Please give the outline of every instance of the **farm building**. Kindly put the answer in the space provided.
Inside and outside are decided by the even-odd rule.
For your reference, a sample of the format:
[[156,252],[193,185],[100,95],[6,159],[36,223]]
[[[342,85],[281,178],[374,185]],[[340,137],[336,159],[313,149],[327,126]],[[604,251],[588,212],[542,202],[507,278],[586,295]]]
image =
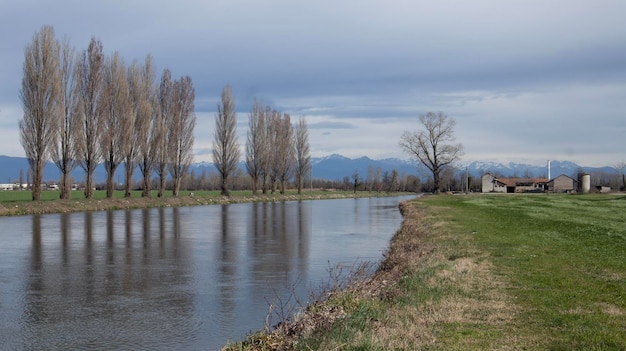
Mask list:
[[578,181],[566,175],[562,174],[555,178],[551,179],[548,183],[548,191],[553,192],[560,193],[565,192],[569,193],[574,192],[578,189]]
[[486,193],[489,192],[512,193],[535,192],[542,192],[547,190],[548,178],[521,178],[497,177],[490,173],[487,173],[482,176],[482,192]]
[[527,192],[575,192],[578,188],[578,181],[570,177],[563,174],[550,180],[546,178],[519,178],[497,177],[489,173],[482,175],[482,192],[520,193]]

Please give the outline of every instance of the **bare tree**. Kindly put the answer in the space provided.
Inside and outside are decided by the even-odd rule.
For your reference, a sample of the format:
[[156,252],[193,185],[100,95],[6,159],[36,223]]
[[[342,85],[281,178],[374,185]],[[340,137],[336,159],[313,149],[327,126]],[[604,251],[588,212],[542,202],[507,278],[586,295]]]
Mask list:
[[92,37],[87,50],[83,52],[77,69],[79,89],[78,90],[80,102],[81,122],[80,130],[77,141],[78,157],[81,167],[86,172],[85,191],[85,197],[91,200],[93,193],[93,177],[95,169],[101,160],[101,153],[99,147],[100,134],[102,127],[101,115],[102,113],[101,100],[104,89],[103,76],[105,61],[102,44],[100,41]]
[[216,115],[216,123],[215,138],[213,144],[213,161],[221,177],[221,194],[225,196],[230,196],[229,187],[230,176],[236,171],[240,154],[239,145],[237,141],[236,128],[237,119],[234,99],[229,84],[223,90],[221,96],[221,102],[218,106],[218,112]]
[[171,164],[169,170],[173,180],[173,197],[178,196],[181,182],[193,160],[194,129],[196,124],[196,118],[194,110],[195,91],[193,87],[192,80],[188,75],[174,82],[174,88],[173,119],[170,124],[169,135],[169,148]]
[[289,113],[285,113],[279,121],[277,133],[277,143],[275,146],[274,154],[277,159],[277,178],[280,184],[280,193],[284,194],[286,189],[286,185],[293,173],[295,161],[294,134]]
[[266,195],[270,187],[274,192],[275,176],[273,170],[273,144],[275,139],[273,130],[274,130],[273,124],[276,116],[279,115],[277,111],[273,111],[270,106],[266,106],[264,116],[264,125],[262,125],[260,134],[262,138],[261,145],[261,179],[262,193]]
[[[129,76],[134,112],[135,116],[134,137],[136,153],[136,159],[135,163],[138,165],[143,177],[142,184],[142,197],[150,197],[150,183],[153,170],[155,157],[154,152],[156,149],[153,141],[155,133],[155,122],[160,113],[159,104],[157,100],[157,90],[155,87],[155,72],[152,57],[148,55],[142,68],[137,64],[130,65]],[[133,147],[129,147],[127,150],[126,196],[130,196],[130,191],[129,187],[132,180],[132,169],[135,168],[130,166],[135,158]],[[129,167],[131,170],[129,174]]]
[[155,125],[153,142],[154,156],[154,164],[156,168],[157,175],[159,176],[158,197],[163,197],[165,189],[167,176],[168,165],[170,161],[168,133],[169,125],[173,117],[174,85],[171,77],[171,73],[169,69],[164,69],[161,78],[161,83],[159,89],[159,113],[155,121]]
[[377,166],[375,170],[373,181],[373,184],[376,190],[376,192],[381,192],[383,188],[382,173],[380,166]]
[[361,179],[358,170],[356,170],[353,172],[352,179],[353,187],[353,191],[356,195],[357,189],[361,184]]
[[106,194],[107,198],[112,198],[115,187],[114,184],[114,176],[118,166],[123,162],[125,154],[125,150],[132,138],[133,116],[131,108],[128,81],[126,77],[126,68],[123,60],[116,51],[111,57],[106,60],[104,71],[104,89],[101,102],[102,110],[102,118],[101,149],[104,161],[104,167],[107,175],[106,180]]
[[272,194],[276,191],[276,187],[278,182],[281,171],[281,160],[284,158],[279,153],[282,147],[280,144],[281,140],[282,114],[278,111],[272,110],[270,114],[266,114],[268,126],[268,133],[267,156],[268,157],[270,166],[269,171],[269,185]]
[[399,175],[398,171],[394,168],[389,175],[388,177],[388,181],[386,185],[386,191],[389,193],[393,192],[397,192],[400,186],[400,182]]
[[301,116],[295,128],[295,138],[294,142],[295,146],[295,156],[296,160],[294,172],[296,185],[298,194],[301,194],[305,177],[311,171],[311,161],[309,141],[309,134],[306,119]]
[[78,126],[80,123],[77,111],[77,89],[76,57],[75,50],[71,47],[67,38],[64,38],[60,48],[60,68],[61,90],[62,95],[60,112],[57,116],[57,123],[55,142],[51,144],[51,156],[53,161],[61,173],[60,190],[60,199],[69,199],[71,190],[71,172],[77,167],[76,156],[76,143]]
[[454,129],[456,121],[441,112],[435,113],[430,111],[426,115],[419,116],[419,121],[425,129],[414,132],[405,131],[402,135],[399,144],[402,149],[412,157],[421,163],[432,172],[434,184],[434,193],[440,192],[440,175],[443,169],[450,165],[461,157],[463,153],[463,145],[459,143],[455,144]]
[[[128,68],[127,75],[131,112],[129,115],[129,124],[132,129],[131,136],[127,141],[124,146],[125,179],[124,186],[124,197],[131,197],[131,191],[132,187],[134,170],[138,162],[139,146],[140,141],[137,135],[142,132],[137,130],[140,125],[137,120],[141,120],[142,115],[150,115],[151,109],[143,85],[143,80],[142,69],[135,59]],[[146,136],[146,142],[149,140]]]
[[259,179],[261,178],[263,169],[264,140],[265,132],[265,113],[263,103],[255,99],[252,110],[249,117],[249,128],[247,133],[246,146],[246,169],[251,179],[251,185],[253,194],[256,194],[258,190]]
[[55,38],[54,29],[50,26],[44,26],[33,36],[31,44],[26,47],[23,68],[22,88],[19,93],[23,107],[24,113],[23,119],[19,120],[20,140],[33,173],[32,198],[35,202],[41,199],[41,185],[43,181],[43,170],[45,163],[49,158],[50,148],[56,141],[58,122],[57,116],[61,114],[61,106],[62,96],[60,70],[60,44]]

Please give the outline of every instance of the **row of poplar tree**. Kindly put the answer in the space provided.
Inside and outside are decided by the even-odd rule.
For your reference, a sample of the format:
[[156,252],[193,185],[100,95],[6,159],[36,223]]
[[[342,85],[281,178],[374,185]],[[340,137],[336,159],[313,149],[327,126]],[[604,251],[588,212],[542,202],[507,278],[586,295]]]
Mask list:
[[[85,170],[85,198],[91,198],[93,194],[95,168],[102,163],[107,174],[106,185],[107,197],[112,197],[115,186],[114,175],[119,165],[125,163],[125,197],[131,196],[134,169],[138,168],[142,174],[142,196],[149,196],[152,176],[155,172],[159,178],[158,197],[164,196],[168,173],[172,179],[173,195],[177,196],[183,179],[193,161],[194,130],[196,123],[194,108],[195,93],[191,78],[186,76],[173,81],[169,69],[164,69],[158,85],[152,58],[149,54],[143,64],[134,61],[128,67],[117,51],[110,56],[104,56],[102,42],[92,37],[87,49],[77,54],[67,39],[57,40],[52,26],[44,26],[34,35],[31,43],[26,47],[20,96],[25,114],[19,123],[21,141],[32,171],[32,200],[40,200],[44,165],[49,160],[53,161],[61,172],[60,190],[62,199],[70,198],[71,180],[70,174],[77,166]],[[250,178],[253,193],[279,190],[284,193],[287,182],[293,177],[300,194],[306,176],[311,174],[310,155],[306,118],[301,117],[294,127],[289,114],[280,112],[255,100],[250,114],[245,149],[245,165]],[[236,131],[237,117],[235,103],[230,86],[226,86],[222,92],[217,114],[213,153],[214,163],[221,177],[222,195],[229,195],[230,181],[237,170],[240,158],[240,148]]]
[[143,196],[149,196],[151,177],[155,171],[160,178],[159,196],[163,196],[168,172],[173,180],[173,194],[177,195],[182,177],[193,160],[193,132],[196,122],[194,107],[195,93],[191,78],[187,76],[173,80],[169,69],[164,69],[158,87],[155,82],[155,71],[152,57],[148,54],[143,65],[135,60],[128,67],[118,52],[105,56],[101,42],[93,37],[87,49],[77,54],[68,39],[58,40],[51,26],[44,26],[34,35],[31,43],[26,47],[20,96],[24,112],[23,119],[19,120],[20,140],[32,170],[32,200],[40,200],[44,164],[51,159],[61,172],[60,190],[62,200],[70,197],[71,171],[80,166],[86,172],[85,197],[92,198],[96,165],[103,163],[107,174],[106,187],[107,197],[112,197],[114,188],[114,174],[120,163],[126,163],[125,196],[130,197],[135,167],[143,173]]
[[[264,195],[270,190],[273,194],[278,188],[281,194],[284,194],[288,182],[293,178],[298,192],[300,195],[306,177],[311,175],[311,162],[307,123],[305,117],[300,117],[296,125],[292,125],[290,114],[277,111],[255,99],[250,113],[245,148],[245,167],[250,178],[252,193],[256,194],[260,189]],[[216,119],[215,139],[213,145],[213,157],[214,163],[221,177],[221,194],[228,197],[231,177],[236,173],[240,157],[240,149],[236,136],[236,120],[235,104],[230,87],[228,85],[223,89]]]

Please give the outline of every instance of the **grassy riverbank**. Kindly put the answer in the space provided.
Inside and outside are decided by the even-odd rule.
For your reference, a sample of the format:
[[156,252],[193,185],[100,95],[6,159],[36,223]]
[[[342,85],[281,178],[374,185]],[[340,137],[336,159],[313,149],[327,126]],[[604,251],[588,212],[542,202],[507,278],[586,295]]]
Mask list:
[[518,349],[535,350],[626,350],[626,195],[525,195],[521,196],[493,195],[449,196],[430,196],[401,205],[405,218],[378,270],[370,280],[358,280],[346,290],[330,292],[325,301],[312,305],[290,324],[282,325],[271,334],[257,333],[242,343],[230,345],[228,350],[262,350],[285,349],[308,350],[486,350]]
[[24,191],[0,191],[0,216],[25,215],[32,214],[61,213],[144,208],[186,206],[269,201],[284,201],[314,199],[327,199],[407,195],[407,193],[397,193],[393,194],[370,192],[334,191],[314,190],[303,191],[301,195],[294,191],[288,191],[284,194],[253,195],[251,191],[232,191],[230,197],[221,196],[219,191],[181,191],[178,197],[172,197],[170,191],[162,198],[158,198],[156,191],[151,192],[151,198],[141,198],[141,191],[133,191],[131,198],[124,198],[124,191],[115,191],[113,198],[106,199],[106,191],[94,191],[93,199],[85,200],[82,191],[72,191],[70,200],[59,200],[59,191],[44,191],[40,201],[32,201],[31,193]]

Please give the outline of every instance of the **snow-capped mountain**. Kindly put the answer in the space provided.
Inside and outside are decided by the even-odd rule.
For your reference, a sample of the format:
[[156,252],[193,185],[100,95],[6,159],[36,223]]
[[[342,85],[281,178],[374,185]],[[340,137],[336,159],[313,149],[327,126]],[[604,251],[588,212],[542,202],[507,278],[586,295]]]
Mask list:
[[[337,154],[315,158],[311,160],[314,179],[341,180],[345,177],[352,177],[356,171],[361,179],[367,179],[370,168],[375,173],[379,168],[382,176],[385,172],[391,173],[394,169],[401,175],[414,175],[424,179],[430,176],[429,172],[412,161],[393,158],[374,160],[365,156],[353,159]],[[540,166],[520,163],[503,163],[483,161],[473,161],[460,164],[457,168],[459,172],[467,171],[472,177],[479,177],[488,172],[501,176],[536,177],[547,177],[547,165]],[[0,156],[0,183],[11,183],[19,178],[21,169],[25,178],[28,168],[28,162],[25,158],[19,157]],[[583,167],[573,162],[553,160],[551,164],[551,179],[562,174],[574,177],[581,170],[589,173],[600,172],[616,174],[616,170],[611,167]],[[189,171],[194,171],[199,177],[204,171],[208,175],[216,173],[214,165],[208,162],[193,163]],[[56,181],[60,178],[60,174],[56,166],[49,162],[44,169],[44,181]],[[102,182],[106,179],[104,169],[101,164],[96,170],[95,174],[96,182]],[[76,181],[82,181],[85,172],[80,168],[76,168],[72,174]],[[124,164],[121,164],[116,173],[116,179],[123,180]],[[240,162],[239,167],[244,175],[246,171],[244,162]],[[135,171],[135,180],[139,180],[141,176],[140,172]]]
[[[462,165],[458,168],[467,169],[471,176],[480,176],[488,172],[498,175],[508,177],[537,177],[548,178],[548,169],[547,164],[538,166],[529,164],[519,163],[503,163],[484,161],[475,161]],[[615,169],[611,167],[584,167],[570,161],[562,161],[554,160],[550,162],[550,179],[563,174],[574,178],[580,171],[591,173],[598,172],[615,173]]]

